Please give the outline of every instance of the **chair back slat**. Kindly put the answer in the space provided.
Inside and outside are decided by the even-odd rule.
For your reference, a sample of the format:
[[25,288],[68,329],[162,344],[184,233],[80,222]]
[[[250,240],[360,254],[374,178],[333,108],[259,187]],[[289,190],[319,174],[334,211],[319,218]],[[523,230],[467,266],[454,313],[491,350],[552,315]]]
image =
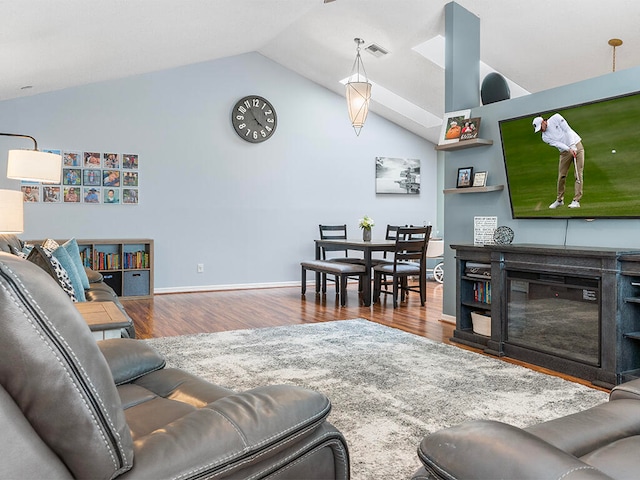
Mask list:
[[[319,224],[320,240],[334,239],[337,240],[347,240],[347,228],[346,224],[342,225],[325,225]],[[344,247],[336,246],[324,246],[322,249],[322,259],[326,261],[326,252],[339,252],[343,253],[345,257],[348,257],[348,251]]]
[[[385,237],[386,240],[396,240],[398,228],[401,228],[397,225],[392,225],[388,224],[386,228],[386,232]],[[391,252],[384,251],[383,254],[383,258],[386,259],[390,256]]]
[[397,235],[394,253],[394,265],[400,262],[404,262],[411,261],[420,263],[421,269],[426,267],[426,252],[431,231],[432,226],[424,227],[399,227],[397,231]]

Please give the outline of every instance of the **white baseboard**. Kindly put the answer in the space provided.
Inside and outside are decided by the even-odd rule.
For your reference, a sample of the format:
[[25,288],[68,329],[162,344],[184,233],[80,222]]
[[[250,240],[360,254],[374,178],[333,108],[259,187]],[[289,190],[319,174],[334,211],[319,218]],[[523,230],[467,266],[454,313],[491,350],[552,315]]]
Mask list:
[[443,322],[448,323],[455,325],[456,325],[456,317],[451,315],[446,314],[442,314],[442,316],[440,320]]
[[300,286],[300,281],[293,281],[291,282],[278,282],[264,283],[242,284],[212,285],[193,286],[175,287],[154,288],[154,294],[184,293],[195,292],[215,291],[232,290],[257,289]]

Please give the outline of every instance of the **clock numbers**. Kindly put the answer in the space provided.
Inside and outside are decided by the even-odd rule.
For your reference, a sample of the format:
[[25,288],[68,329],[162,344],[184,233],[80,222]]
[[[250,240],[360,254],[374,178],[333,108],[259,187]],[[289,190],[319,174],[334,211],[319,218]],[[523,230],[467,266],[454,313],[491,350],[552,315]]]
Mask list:
[[238,135],[247,141],[254,143],[259,143],[271,137],[276,130],[277,122],[276,112],[268,101],[261,97],[260,96],[247,96],[239,100],[234,107],[231,118],[233,126]]

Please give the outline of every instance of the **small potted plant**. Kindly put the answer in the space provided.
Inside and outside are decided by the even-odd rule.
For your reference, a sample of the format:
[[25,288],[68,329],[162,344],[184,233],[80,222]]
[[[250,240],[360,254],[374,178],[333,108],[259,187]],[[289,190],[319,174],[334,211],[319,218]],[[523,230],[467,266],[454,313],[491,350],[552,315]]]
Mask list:
[[373,219],[366,215],[359,220],[359,226],[363,231],[363,241],[371,241],[371,229],[375,224]]

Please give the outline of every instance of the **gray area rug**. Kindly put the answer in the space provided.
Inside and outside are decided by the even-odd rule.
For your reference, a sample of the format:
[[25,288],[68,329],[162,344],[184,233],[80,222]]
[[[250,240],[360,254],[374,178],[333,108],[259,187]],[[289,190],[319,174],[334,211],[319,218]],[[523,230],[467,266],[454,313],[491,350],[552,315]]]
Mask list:
[[170,366],[178,367],[237,391],[268,384],[293,384],[321,391],[330,398],[333,406],[329,419],[346,437],[350,450],[353,479],[408,479],[420,465],[416,452],[421,439],[425,434],[472,419],[494,419],[522,427],[582,410],[606,401],[607,395],[603,392],[452,346],[440,343],[361,319],[322,323],[162,338],[146,341],[165,355]]

